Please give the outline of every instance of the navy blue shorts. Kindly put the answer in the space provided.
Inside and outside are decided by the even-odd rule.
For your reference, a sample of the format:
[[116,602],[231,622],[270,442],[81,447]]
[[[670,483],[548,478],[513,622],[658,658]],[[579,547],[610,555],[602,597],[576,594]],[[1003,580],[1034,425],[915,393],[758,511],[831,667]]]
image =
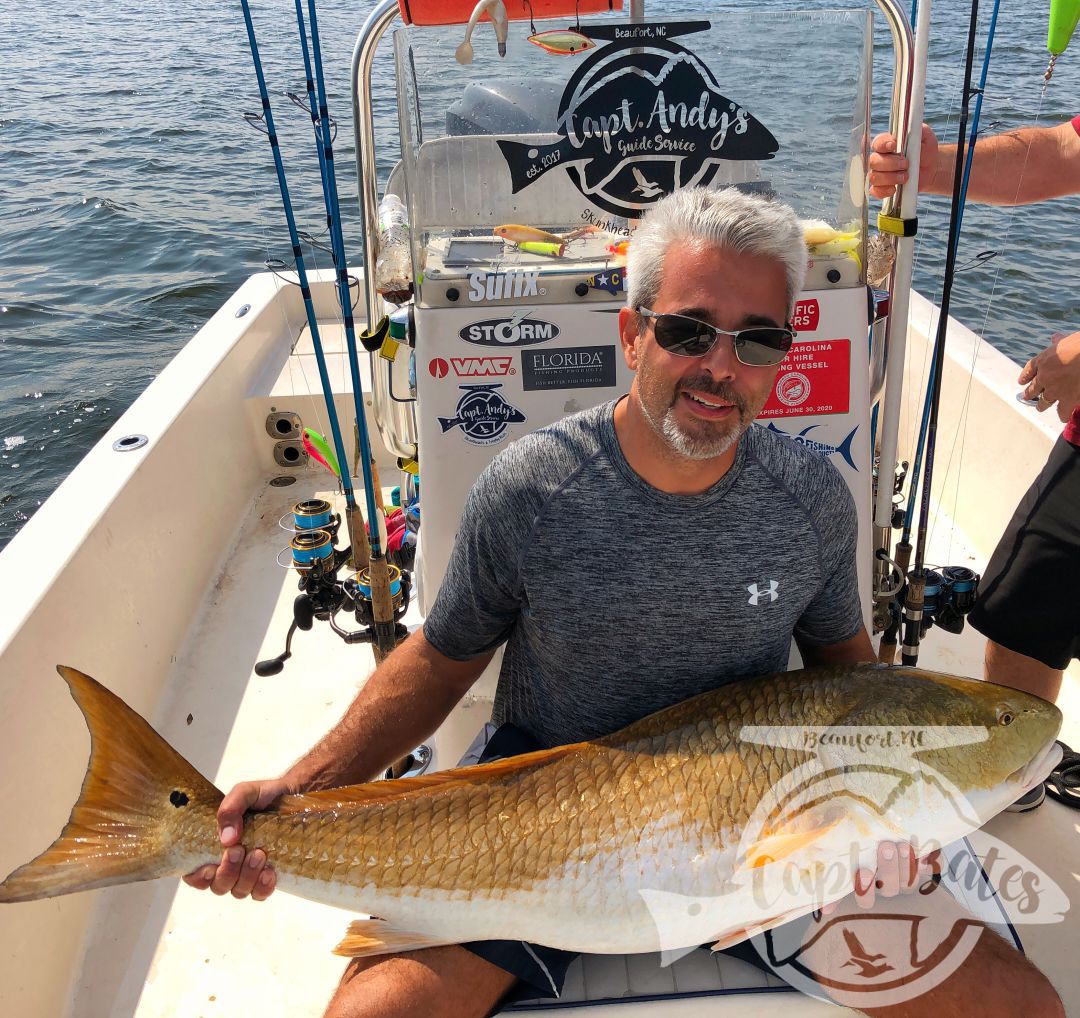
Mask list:
[[[478,956],[517,977],[519,981],[500,1006],[520,1000],[559,997],[568,968],[579,954],[520,941],[482,941],[460,945]],[[487,732],[492,732],[479,756],[474,752],[467,753],[461,764],[480,763],[513,756],[544,748],[531,734],[511,723],[499,727],[489,726],[473,745],[477,746]],[[760,956],[749,940],[721,952],[747,962],[762,970],[775,974]]]

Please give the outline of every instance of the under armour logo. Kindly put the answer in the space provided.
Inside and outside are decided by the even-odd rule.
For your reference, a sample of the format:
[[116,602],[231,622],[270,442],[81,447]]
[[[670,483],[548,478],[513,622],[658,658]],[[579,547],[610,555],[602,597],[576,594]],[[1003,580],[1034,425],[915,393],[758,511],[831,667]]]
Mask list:
[[756,582],[745,589],[752,595],[747,602],[754,606],[759,606],[761,597],[766,597],[768,603],[778,600],[778,582],[770,579],[768,588],[761,590]]

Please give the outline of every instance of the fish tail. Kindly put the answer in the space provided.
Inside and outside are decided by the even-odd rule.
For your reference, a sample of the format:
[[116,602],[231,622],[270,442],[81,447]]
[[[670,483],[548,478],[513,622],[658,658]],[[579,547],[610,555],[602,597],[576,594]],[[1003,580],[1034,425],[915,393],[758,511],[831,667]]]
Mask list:
[[851,447],[853,439],[858,429],[858,425],[855,426],[838,448],[837,451],[853,470],[858,470],[851,453]]
[[206,848],[216,855],[217,837],[214,815],[223,795],[180,755],[135,711],[89,676],[67,666],[57,666],[85,718],[91,737],[91,756],[78,800],[58,840],[31,862],[15,870],[0,885],[0,902],[26,901],[180,873],[191,867],[192,850]]
[[497,143],[510,171],[512,188],[512,193],[516,194],[535,180],[556,166],[561,165],[562,140],[556,143],[547,145],[535,145],[498,139]]

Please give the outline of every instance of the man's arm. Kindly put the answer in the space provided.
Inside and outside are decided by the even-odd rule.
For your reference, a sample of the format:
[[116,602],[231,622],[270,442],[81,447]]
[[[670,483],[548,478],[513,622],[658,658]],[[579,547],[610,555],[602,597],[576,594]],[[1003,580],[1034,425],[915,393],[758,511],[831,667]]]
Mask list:
[[371,676],[337,725],[282,776],[293,790],[311,791],[370,781],[432,734],[480,675],[494,654],[490,653],[463,662],[448,658],[428,642],[422,630],[418,630],[399,646]]
[[242,845],[243,817],[247,809],[265,809],[283,795],[370,781],[433,733],[480,675],[492,656],[491,652],[463,662],[446,657],[427,641],[422,631],[417,631],[389,655],[364,685],[338,724],[278,779],[239,783],[225,796],[217,812],[219,835],[225,849],[218,865],[207,864],[183,879],[192,887],[262,900],[273,891],[274,876],[264,852],[257,848],[246,854]]
[[877,660],[869,635],[864,627],[860,627],[859,631],[849,639],[834,644],[812,645],[796,639],[805,667],[873,662]]
[[[1080,134],[1071,121],[1052,127],[1031,127],[979,139],[976,144],[967,196],[973,201],[998,205],[1020,205],[1080,193]],[[943,195],[952,195],[956,153],[956,145],[939,146],[931,130],[924,124],[920,154],[919,192]],[[896,152],[896,140],[891,134],[880,134],[873,140],[869,166],[870,193],[876,197],[887,197],[893,193],[897,184],[907,181],[908,160]]]

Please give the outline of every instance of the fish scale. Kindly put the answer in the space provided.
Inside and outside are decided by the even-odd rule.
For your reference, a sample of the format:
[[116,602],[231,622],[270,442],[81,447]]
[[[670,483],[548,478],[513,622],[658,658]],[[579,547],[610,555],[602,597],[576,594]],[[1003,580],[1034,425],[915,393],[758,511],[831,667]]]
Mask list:
[[[483,939],[521,939],[569,950],[628,953],[689,946],[710,938],[738,938],[751,929],[823,903],[811,877],[839,865],[849,888],[855,862],[843,840],[858,836],[860,853],[889,835],[958,837],[1011,802],[1035,765],[1045,769],[1061,717],[1055,706],[1007,687],[910,668],[856,665],[781,674],[732,683],[659,712],[605,738],[454,771],[294,796],[245,820],[244,845],[264,848],[277,873],[278,888],[379,917],[346,938],[341,952],[356,955]],[[0,901],[19,901],[193,870],[219,855],[215,813],[222,796],[119,699],[81,672],[60,669],[91,728],[91,759],[81,798],[58,841],[0,884]],[[898,782],[911,751],[878,752],[870,767],[836,749],[812,751],[789,734],[830,731],[850,740],[865,732],[945,725],[970,725],[982,741],[924,749],[918,758],[971,801],[971,816],[956,818],[941,811],[928,778]],[[812,762],[836,782],[806,808],[796,800],[774,799],[777,788]],[[778,887],[784,875],[800,887],[771,915],[753,897],[761,887]],[[746,726],[768,726],[790,739],[754,741],[744,737]],[[882,803],[896,800],[889,814],[868,812],[866,802]]]

